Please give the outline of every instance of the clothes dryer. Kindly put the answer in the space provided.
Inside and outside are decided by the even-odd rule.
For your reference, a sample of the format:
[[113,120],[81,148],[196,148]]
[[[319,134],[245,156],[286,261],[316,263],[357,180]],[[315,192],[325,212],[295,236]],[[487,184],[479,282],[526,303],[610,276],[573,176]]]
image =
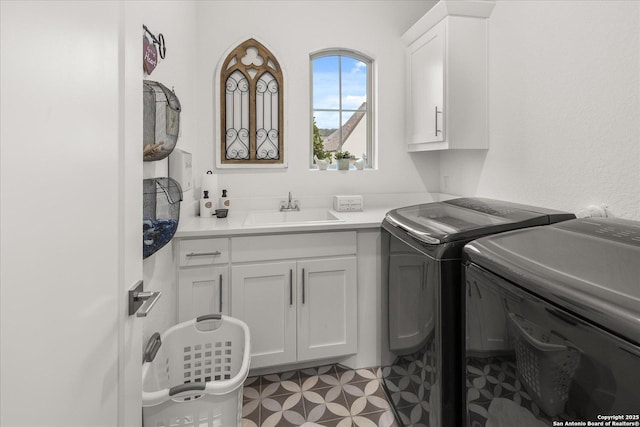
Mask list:
[[467,404],[465,425],[474,427],[521,426],[608,425],[640,426],[640,222],[618,219],[590,218],[572,220],[553,225],[509,232],[476,240],[465,246],[465,307],[467,339],[465,354],[466,375],[464,396]]
[[382,381],[400,423],[405,426],[460,427],[462,420],[463,361],[464,327],[462,321],[462,305],[461,259],[463,246],[473,239],[505,231],[550,224],[576,217],[571,213],[483,198],[459,198],[441,202],[411,206],[389,211],[382,224],[383,278],[388,300],[385,327],[388,333],[382,337],[383,347],[388,353],[388,363],[383,363]]

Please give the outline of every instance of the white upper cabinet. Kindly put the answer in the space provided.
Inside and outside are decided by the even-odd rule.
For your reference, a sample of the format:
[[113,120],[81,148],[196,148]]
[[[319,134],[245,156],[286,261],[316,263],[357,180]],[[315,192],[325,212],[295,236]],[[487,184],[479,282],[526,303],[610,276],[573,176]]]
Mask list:
[[407,45],[407,134],[409,151],[419,151],[457,149],[488,149],[487,76],[487,20],[494,6],[494,1],[440,1],[401,37]]
[[433,143],[445,141],[445,133],[443,128],[444,88],[445,81],[444,74],[445,50],[445,22],[442,22],[410,46],[408,55],[409,81],[409,133],[411,144]]

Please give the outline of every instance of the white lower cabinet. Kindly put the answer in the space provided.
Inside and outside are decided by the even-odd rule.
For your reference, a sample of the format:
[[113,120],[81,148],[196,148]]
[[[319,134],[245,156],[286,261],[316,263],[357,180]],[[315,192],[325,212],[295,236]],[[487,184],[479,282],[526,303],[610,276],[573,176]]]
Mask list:
[[181,322],[195,318],[202,315],[219,313],[224,314],[228,314],[228,305],[225,301],[228,293],[228,265],[222,266],[211,266],[188,269],[181,270],[178,275],[178,321]]
[[[357,280],[356,241],[355,232],[328,233],[232,238],[231,299],[231,315],[246,322],[251,332],[251,367],[255,368],[355,354],[357,350]],[[261,251],[261,247],[275,249]],[[273,259],[281,257],[289,259]]]
[[298,274],[301,280],[299,288],[302,294],[298,299],[298,331],[297,338],[298,360],[302,361],[318,359],[355,353],[357,349],[357,309],[356,256],[342,258],[298,261]]
[[251,336],[251,368],[289,363],[296,360],[296,288],[295,279],[296,263],[290,261],[232,266],[232,282],[231,286],[232,316],[242,320],[248,325]]
[[178,260],[178,288],[177,292],[178,304],[178,321],[183,322],[203,315],[220,313],[229,314],[229,305],[228,301],[229,295],[229,253],[228,246],[229,238],[216,238],[214,239],[184,239],[179,241],[177,254]]

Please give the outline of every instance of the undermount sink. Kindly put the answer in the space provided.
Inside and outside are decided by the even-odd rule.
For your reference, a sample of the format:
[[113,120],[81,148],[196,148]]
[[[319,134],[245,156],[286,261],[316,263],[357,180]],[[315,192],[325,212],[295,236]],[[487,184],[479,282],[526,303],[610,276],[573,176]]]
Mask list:
[[344,222],[344,220],[337,217],[330,211],[326,209],[306,209],[299,211],[277,212],[253,212],[248,214],[244,222],[245,226],[271,226],[295,224],[318,224]]

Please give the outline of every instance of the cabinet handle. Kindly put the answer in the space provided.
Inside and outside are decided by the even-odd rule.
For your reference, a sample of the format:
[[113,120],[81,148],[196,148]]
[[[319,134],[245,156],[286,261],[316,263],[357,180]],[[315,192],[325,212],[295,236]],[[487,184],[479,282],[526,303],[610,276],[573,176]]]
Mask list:
[[290,270],[290,306],[293,305],[293,285],[292,281],[293,277],[293,272],[291,268]]
[[221,252],[219,251],[215,251],[213,252],[197,253],[191,252],[186,254],[186,257],[190,257],[207,256],[217,256],[221,255]]
[[222,313],[222,274],[220,274],[219,277],[219,312]]
[[438,136],[438,133],[442,131],[438,129],[438,114],[442,114],[442,111],[438,111],[438,107],[436,104],[435,109],[435,113],[434,117],[435,121],[435,136]]
[[303,267],[302,272],[302,304],[305,304],[305,270]]

